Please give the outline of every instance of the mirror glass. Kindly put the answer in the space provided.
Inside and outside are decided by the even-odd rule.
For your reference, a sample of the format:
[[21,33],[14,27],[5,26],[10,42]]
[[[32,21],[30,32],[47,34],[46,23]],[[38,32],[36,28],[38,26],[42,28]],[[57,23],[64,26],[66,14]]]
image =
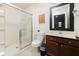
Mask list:
[[[54,30],[52,29],[57,30],[71,30],[69,29],[74,30],[72,28],[74,27],[71,27],[71,25],[74,26],[73,19],[74,19],[73,16],[73,12],[72,14],[73,9],[73,5],[71,4],[61,4],[55,7],[50,8],[50,30]],[[72,16],[72,21],[71,19]]]

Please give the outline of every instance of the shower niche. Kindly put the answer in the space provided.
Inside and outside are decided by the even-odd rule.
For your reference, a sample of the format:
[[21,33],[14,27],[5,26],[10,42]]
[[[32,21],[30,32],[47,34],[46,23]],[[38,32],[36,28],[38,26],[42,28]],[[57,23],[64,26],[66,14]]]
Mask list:
[[62,3],[64,4],[60,4],[56,6],[50,8],[50,30],[57,30],[70,31],[74,31],[74,14],[73,16],[74,3]]

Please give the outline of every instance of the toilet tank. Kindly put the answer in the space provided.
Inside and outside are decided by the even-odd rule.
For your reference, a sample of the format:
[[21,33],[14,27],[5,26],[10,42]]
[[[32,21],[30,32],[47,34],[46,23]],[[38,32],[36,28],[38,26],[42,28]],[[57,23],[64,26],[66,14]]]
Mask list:
[[39,32],[35,34],[34,39],[35,40],[43,40],[45,34],[41,32]]

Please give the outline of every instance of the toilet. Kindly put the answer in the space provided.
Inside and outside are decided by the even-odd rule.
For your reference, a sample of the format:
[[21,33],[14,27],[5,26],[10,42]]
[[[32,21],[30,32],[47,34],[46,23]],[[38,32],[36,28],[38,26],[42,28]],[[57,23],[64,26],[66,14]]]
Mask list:
[[44,33],[40,33],[42,32],[38,33],[37,33],[34,40],[33,39],[32,46],[34,47],[38,47],[42,44],[44,36]]

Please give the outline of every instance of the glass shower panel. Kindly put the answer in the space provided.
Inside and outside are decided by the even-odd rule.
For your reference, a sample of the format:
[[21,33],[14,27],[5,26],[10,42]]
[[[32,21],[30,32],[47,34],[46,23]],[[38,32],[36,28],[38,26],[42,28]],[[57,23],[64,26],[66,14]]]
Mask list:
[[5,51],[4,48],[5,50],[5,10],[3,5],[1,3],[0,6],[0,56],[3,56]]
[[20,40],[21,48],[23,48],[31,44],[32,34],[32,30],[31,32],[32,28],[31,29],[32,21],[31,23],[32,19],[32,15],[24,13],[23,13],[21,21],[21,25],[20,34]]

